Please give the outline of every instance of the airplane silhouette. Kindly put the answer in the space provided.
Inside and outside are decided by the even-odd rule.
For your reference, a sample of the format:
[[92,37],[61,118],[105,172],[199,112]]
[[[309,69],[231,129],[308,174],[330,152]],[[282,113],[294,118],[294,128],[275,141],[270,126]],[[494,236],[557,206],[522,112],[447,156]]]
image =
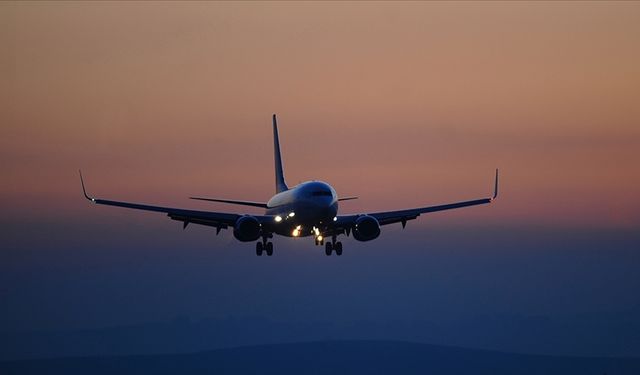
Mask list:
[[191,210],[109,200],[91,197],[87,194],[81,172],[80,178],[84,196],[93,203],[142,210],[166,213],[170,219],[183,222],[183,230],[189,223],[215,227],[217,235],[222,229],[233,228],[233,234],[236,239],[243,242],[256,242],[256,253],[259,257],[264,252],[270,257],[273,253],[273,244],[270,240],[274,234],[289,237],[313,237],[316,246],[324,244],[327,257],[334,252],[338,255],[342,255],[343,245],[336,238],[340,235],[352,236],[359,241],[369,241],[377,238],[380,234],[380,226],[399,222],[404,229],[407,221],[415,219],[422,214],[490,203],[498,197],[498,170],[495,171],[494,193],[492,197],[432,206],[390,211],[342,215],[338,215],[338,202],[358,198],[354,197],[339,198],[334,188],[327,183],[320,181],[308,181],[289,188],[285,181],[280,148],[276,115],[273,114],[273,129],[276,193],[267,203],[250,201],[197,197],[189,197],[192,199],[265,208],[265,215],[255,215]]

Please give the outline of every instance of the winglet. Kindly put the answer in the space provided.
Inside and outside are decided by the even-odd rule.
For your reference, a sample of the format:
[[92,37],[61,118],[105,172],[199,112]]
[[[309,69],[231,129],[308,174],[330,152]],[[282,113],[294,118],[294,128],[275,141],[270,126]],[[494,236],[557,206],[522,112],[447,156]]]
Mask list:
[[493,197],[490,199],[492,200],[496,199],[498,196],[498,180],[499,172],[497,168],[496,170],[495,179],[494,192]]
[[91,200],[89,201],[95,202],[95,199],[87,195],[81,171],[80,169],[79,172],[83,192],[83,193],[86,199]]

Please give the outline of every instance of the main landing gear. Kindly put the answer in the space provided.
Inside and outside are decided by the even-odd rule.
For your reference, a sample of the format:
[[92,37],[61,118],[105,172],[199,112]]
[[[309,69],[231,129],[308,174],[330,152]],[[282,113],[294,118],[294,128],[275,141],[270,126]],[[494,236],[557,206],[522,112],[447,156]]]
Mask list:
[[331,255],[332,251],[335,251],[336,255],[340,256],[342,253],[343,248],[341,242],[336,242],[336,236],[333,236],[331,242],[327,242],[325,245],[325,253],[328,257],[329,256]]
[[263,237],[262,241],[256,243],[256,255],[258,256],[262,256],[263,251],[266,252],[267,256],[272,256],[273,254],[273,244],[270,240],[269,242],[267,237]]

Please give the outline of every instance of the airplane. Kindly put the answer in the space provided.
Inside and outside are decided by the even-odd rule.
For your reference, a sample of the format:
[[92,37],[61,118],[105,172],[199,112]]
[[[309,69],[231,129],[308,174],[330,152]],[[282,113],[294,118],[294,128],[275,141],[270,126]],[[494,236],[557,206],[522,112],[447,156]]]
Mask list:
[[316,246],[324,246],[326,255],[330,256],[334,251],[337,256],[342,255],[343,249],[342,242],[336,240],[339,235],[351,235],[358,241],[369,241],[379,238],[382,226],[400,222],[404,229],[407,221],[415,219],[422,214],[491,203],[498,197],[498,168],[495,172],[494,191],[491,197],[439,205],[389,211],[342,215],[338,214],[339,202],[354,199],[358,197],[339,197],[333,187],[325,182],[315,180],[304,182],[289,188],[285,181],[276,115],[272,114],[273,132],[276,194],[266,202],[259,202],[218,198],[192,197],[189,199],[265,208],[265,215],[256,215],[192,210],[110,200],[91,197],[87,193],[81,171],[79,171],[84,197],[95,204],[166,213],[169,218],[183,223],[183,230],[190,224],[197,224],[216,228],[216,235],[223,229],[232,228],[234,237],[241,242],[256,242],[256,255],[261,256],[264,252],[268,257],[273,255],[273,244],[270,240],[274,234],[287,237],[313,237]]

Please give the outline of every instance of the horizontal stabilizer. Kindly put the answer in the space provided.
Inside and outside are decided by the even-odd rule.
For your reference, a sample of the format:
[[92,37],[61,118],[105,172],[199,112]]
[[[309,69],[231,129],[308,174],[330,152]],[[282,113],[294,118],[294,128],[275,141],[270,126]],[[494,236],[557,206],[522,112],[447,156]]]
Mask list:
[[224,203],[240,205],[258,207],[264,208],[268,208],[267,203],[248,201],[235,200],[223,199],[212,198],[194,197],[189,197],[189,199],[207,201]]
[[352,197],[347,197],[339,198],[338,201],[344,201],[358,199],[358,197],[356,196],[350,196]]

